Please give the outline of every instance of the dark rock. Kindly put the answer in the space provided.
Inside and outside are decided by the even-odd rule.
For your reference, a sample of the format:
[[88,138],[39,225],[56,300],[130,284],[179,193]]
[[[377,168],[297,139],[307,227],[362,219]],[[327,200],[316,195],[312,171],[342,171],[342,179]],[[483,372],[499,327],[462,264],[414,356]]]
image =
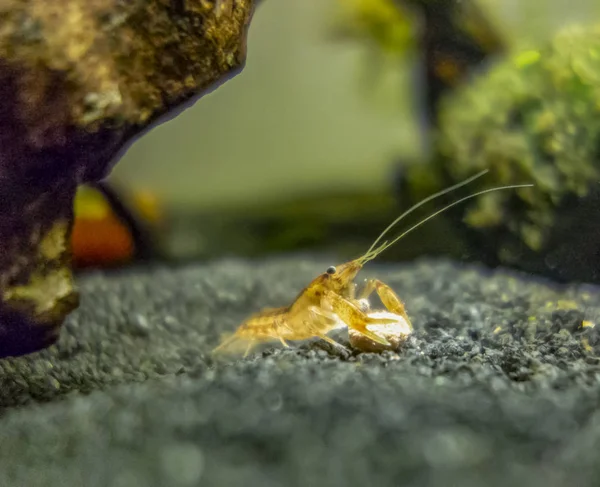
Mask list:
[[0,356],[25,354],[46,347],[56,339],[65,316],[78,305],[70,268],[70,240],[73,198],[77,185],[102,179],[134,138],[226,77],[238,71],[244,63],[246,34],[253,9],[253,0],[189,0],[185,2],[96,0],[72,0],[61,2],[7,0],[0,7],[0,233]]

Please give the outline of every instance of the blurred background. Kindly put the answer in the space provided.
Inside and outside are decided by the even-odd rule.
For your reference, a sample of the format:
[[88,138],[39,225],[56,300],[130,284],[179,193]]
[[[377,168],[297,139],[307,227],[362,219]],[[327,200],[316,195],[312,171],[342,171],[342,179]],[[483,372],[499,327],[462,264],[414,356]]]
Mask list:
[[[227,255],[258,255],[269,252],[327,247],[330,242],[336,251],[350,252],[372,239],[400,210],[397,183],[403,161],[426,161],[430,147],[423,47],[417,41],[420,20],[402,7],[419,1],[348,0],[265,0],[258,6],[249,32],[247,65],[242,72],[177,117],[157,127],[134,144],[106,181],[126,209],[131,207],[153,243],[163,256],[179,260]],[[589,22],[600,14],[600,3],[590,0],[481,0],[472,2],[487,21],[483,26],[510,48],[528,50],[541,43],[567,24]],[[94,250],[89,237],[94,233],[97,242],[103,238],[99,227],[83,225],[84,217],[99,214],[99,195],[82,189],[77,208],[81,220],[74,237],[79,241],[81,264],[100,262],[101,244]],[[117,246],[126,253],[132,251],[124,234]],[[106,226],[106,235],[118,240],[117,226]],[[465,29],[468,22],[454,27]]]

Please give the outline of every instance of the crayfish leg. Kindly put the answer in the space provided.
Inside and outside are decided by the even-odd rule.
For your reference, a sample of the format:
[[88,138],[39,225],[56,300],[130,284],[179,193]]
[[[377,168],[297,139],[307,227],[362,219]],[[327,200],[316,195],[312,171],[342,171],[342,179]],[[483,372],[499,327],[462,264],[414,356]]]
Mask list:
[[337,294],[331,291],[326,291],[324,299],[331,305],[332,309],[348,327],[353,329],[366,336],[372,340],[383,345],[390,346],[389,342],[384,338],[368,330],[367,325],[372,324],[389,324],[394,323],[394,320],[383,318],[374,318],[370,317],[361,311],[356,305]]
[[368,299],[373,292],[374,292],[376,288],[376,284],[377,280],[375,279],[366,279],[365,282],[365,286],[361,292],[359,296],[359,300]]
[[249,354],[256,344],[256,340],[250,340],[247,347],[245,352],[243,356],[243,358],[246,358]]
[[330,344],[334,347],[336,347],[348,352],[348,349],[341,344],[334,340],[330,337],[324,334],[320,334],[317,336]]
[[391,312],[401,316],[407,323],[411,331],[413,330],[412,324],[406,312],[404,304],[391,287],[379,280],[373,278],[372,282],[375,287],[379,297],[384,306]]
[[321,331],[324,329],[329,329],[334,325],[335,325],[341,322],[334,313],[327,311],[315,306],[314,306],[309,309],[309,313],[313,324],[312,326],[307,323],[306,324],[316,336],[327,342],[333,346],[347,351],[346,347],[337,342]]
[[333,312],[325,310],[316,306],[312,306],[309,310],[312,321],[318,325],[316,326],[323,326],[328,327],[336,324],[340,321],[337,316]]

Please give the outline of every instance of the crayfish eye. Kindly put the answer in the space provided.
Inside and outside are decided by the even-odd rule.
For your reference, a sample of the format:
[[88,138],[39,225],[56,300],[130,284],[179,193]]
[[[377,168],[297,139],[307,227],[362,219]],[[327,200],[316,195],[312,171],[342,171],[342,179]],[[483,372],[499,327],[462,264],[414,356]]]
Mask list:
[[336,273],[336,269],[335,266],[331,266],[327,268],[326,272],[331,275]]

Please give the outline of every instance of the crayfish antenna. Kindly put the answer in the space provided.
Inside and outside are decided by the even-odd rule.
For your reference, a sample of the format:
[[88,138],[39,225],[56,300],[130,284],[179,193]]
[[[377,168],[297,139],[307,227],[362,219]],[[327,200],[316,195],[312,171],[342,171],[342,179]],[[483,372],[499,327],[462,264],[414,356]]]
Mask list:
[[433,194],[417,203],[411,207],[394,220],[378,237],[364,255],[358,259],[361,262],[365,263],[371,260],[378,255],[376,247],[377,243],[382,239],[384,235],[394,227],[398,223],[411,213],[423,205],[437,198],[447,194],[468,184],[489,172],[489,169],[486,169],[469,178],[450,187]]
[[535,186],[532,184],[523,184],[521,185],[511,185],[492,188],[480,191],[460,199],[452,203],[433,213],[414,225],[390,242],[385,242],[379,247],[373,251],[370,252],[368,260],[371,260],[414,230],[436,216],[465,201],[484,194],[502,190],[524,188]]

